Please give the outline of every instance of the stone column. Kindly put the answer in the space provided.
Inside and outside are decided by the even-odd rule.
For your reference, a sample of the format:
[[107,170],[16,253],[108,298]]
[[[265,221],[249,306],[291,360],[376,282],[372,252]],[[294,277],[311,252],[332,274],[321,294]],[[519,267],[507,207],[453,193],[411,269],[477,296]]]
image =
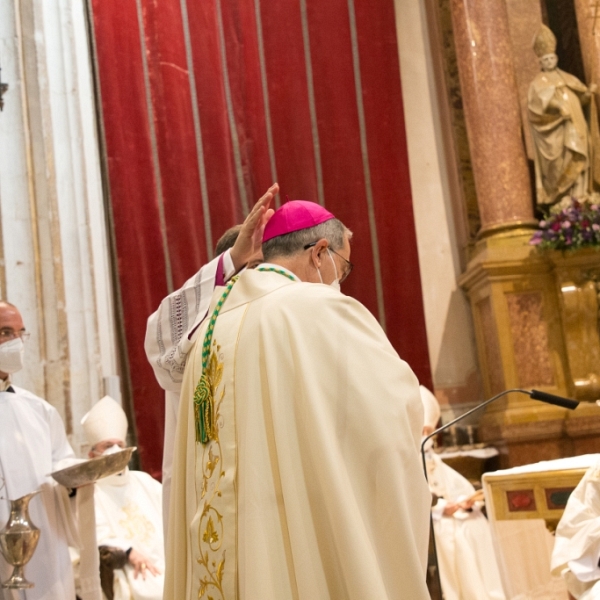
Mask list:
[[[482,228],[474,254],[460,282],[470,298],[475,327],[480,366],[486,397],[511,388],[540,389],[560,395],[570,395],[573,391],[564,339],[559,320],[559,303],[552,266],[528,244],[534,225],[531,184],[522,132],[519,97],[513,53],[516,49],[511,41],[507,0],[450,0],[461,87]],[[480,421],[480,438],[502,448],[501,459],[504,467],[569,455],[575,451],[573,440],[564,434],[566,415],[565,409],[538,404],[515,393],[488,408]],[[527,33],[514,30],[516,38]],[[528,22],[536,20],[529,14]],[[531,36],[538,30],[535,24]]]
[[499,231],[534,225],[530,180],[522,138],[519,101],[514,72],[506,4],[505,0],[451,0],[452,17],[458,63],[471,155],[482,225],[481,238]]
[[600,4],[595,0],[574,0],[576,12],[580,42],[586,77],[586,83],[599,83],[600,63]]

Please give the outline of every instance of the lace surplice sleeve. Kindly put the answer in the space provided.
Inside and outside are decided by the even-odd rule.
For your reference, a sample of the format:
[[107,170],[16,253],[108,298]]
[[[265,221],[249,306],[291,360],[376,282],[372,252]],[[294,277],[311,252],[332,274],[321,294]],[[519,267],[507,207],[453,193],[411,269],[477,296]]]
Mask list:
[[179,392],[188,353],[192,345],[191,336],[207,312],[215,285],[221,285],[234,274],[234,267],[228,250],[205,265],[179,289],[164,298],[157,310],[148,319],[144,346],[147,357],[162,388],[167,391]]

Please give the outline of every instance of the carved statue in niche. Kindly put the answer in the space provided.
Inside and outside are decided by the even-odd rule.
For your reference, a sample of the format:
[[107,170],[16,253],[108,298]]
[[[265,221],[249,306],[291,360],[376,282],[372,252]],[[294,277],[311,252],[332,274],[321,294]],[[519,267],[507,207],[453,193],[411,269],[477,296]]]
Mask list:
[[[556,39],[550,28],[543,25],[534,40],[533,49],[538,57],[542,70],[530,84],[528,95],[528,113],[535,149],[535,169],[537,200],[538,207],[547,208],[560,202],[563,197],[575,196],[580,198],[590,194],[597,188],[600,172],[600,152],[594,152],[594,146],[598,144],[598,119],[593,95],[597,88],[595,83],[588,87],[576,77],[557,68]],[[587,107],[589,115],[586,120],[583,107]]]

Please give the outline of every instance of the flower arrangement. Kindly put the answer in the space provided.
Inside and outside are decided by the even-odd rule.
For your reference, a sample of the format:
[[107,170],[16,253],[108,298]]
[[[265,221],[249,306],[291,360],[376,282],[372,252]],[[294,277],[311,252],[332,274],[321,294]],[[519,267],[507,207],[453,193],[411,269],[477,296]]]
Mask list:
[[552,213],[539,222],[539,228],[531,238],[529,243],[543,249],[566,250],[572,250],[589,247],[600,247],[600,205],[586,199],[579,200],[571,197],[571,202],[559,212]]

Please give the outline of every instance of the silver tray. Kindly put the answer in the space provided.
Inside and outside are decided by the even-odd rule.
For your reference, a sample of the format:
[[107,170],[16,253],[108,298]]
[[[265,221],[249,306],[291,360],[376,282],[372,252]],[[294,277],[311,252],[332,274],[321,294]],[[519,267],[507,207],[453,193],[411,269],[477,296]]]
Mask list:
[[60,484],[68,488],[77,488],[94,482],[105,477],[118,473],[124,469],[128,464],[132,454],[136,447],[129,447],[118,452],[104,456],[94,458],[68,467],[51,473],[50,475]]

